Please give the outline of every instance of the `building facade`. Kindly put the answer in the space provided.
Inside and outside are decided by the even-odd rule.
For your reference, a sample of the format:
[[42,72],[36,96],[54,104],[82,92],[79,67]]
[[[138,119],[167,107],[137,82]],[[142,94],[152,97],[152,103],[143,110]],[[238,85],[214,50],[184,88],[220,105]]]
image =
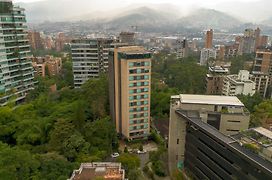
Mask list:
[[206,94],[211,95],[222,95],[222,92],[224,81],[225,76],[228,75],[229,71],[228,69],[220,66],[215,66],[213,67],[209,67],[209,72],[206,76]]
[[210,49],[213,48],[213,30],[211,29],[206,32],[205,43],[205,47],[206,49]]
[[192,176],[193,179],[260,179],[272,179],[272,163],[262,157],[258,154],[244,147],[245,146],[231,136],[226,136],[208,124],[200,120],[199,115],[178,110],[175,112],[180,119],[178,120],[185,122],[186,127],[185,130],[185,141],[179,141],[178,146],[184,146],[183,155],[184,159],[178,162],[178,168],[188,170]]
[[215,96],[185,95],[171,96],[168,148],[168,156],[170,172],[176,169],[185,169],[189,170],[195,179],[271,179],[272,175],[272,167],[270,162],[262,158],[257,154],[250,152],[231,136],[236,136],[240,132],[248,129],[249,115],[244,109],[244,105],[235,97]]
[[115,124],[117,132],[127,139],[147,138],[149,134],[150,130],[150,104],[151,82],[151,53],[147,51],[142,47],[136,46],[129,46],[127,47],[123,47],[115,48],[114,51],[110,51],[109,60],[109,77],[110,105],[111,117]]
[[250,114],[245,110],[244,106],[237,97],[229,96],[221,96],[199,95],[192,95],[180,94],[182,95],[173,96],[171,97],[170,108],[169,132],[168,145],[168,153],[169,166],[170,170],[176,169],[178,162],[184,162],[185,143],[186,133],[186,121],[182,121],[180,116],[175,112],[178,110],[184,111],[191,116],[199,119],[204,122],[208,124],[222,133],[226,135],[231,135],[236,134],[242,130],[248,129],[249,125]]
[[0,64],[1,62],[0,70],[0,91],[1,93],[0,104],[3,105],[12,97],[15,97],[15,101],[18,102],[22,101],[26,96],[29,90],[33,89],[33,83],[34,73],[30,56],[30,47],[28,39],[28,34],[26,24],[26,20],[24,12],[24,9],[21,8],[12,4],[12,1],[6,0],[1,0],[0,3]]
[[106,72],[108,69],[108,55],[109,49],[114,47],[113,42],[114,44],[114,40],[110,39],[104,39],[101,38],[97,39],[76,39],[72,40],[71,49],[72,58],[73,64],[74,84],[75,88],[78,88],[88,80],[88,79],[93,78],[98,78],[100,73]]
[[41,37],[40,32],[34,31],[29,31],[28,34],[29,43],[30,43],[32,49],[34,50],[43,49],[43,41]]
[[121,43],[126,43],[132,45],[136,44],[135,43],[135,33],[133,32],[121,32],[119,35],[119,39]]
[[216,58],[217,53],[215,49],[207,49],[205,48],[201,50],[200,63],[201,66],[204,66],[208,64],[208,60],[213,59],[215,60]]
[[49,56],[39,57],[33,57],[32,60],[33,63],[32,64],[34,68],[35,72],[35,76],[36,75],[44,77],[46,75],[51,76],[55,76],[61,73],[62,65],[62,59],[57,57],[50,56],[48,55]]
[[251,96],[255,94],[256,90],[256,83],[251,80],[249,71],[245,70],[240,70],[238,75],[229,75],[224,78],[223,83],[222,94],[228,96],[234,96],[242,94],[243,95],[249,95]]
[[252,79],[256,84],[256,88],[257,92],[261,94],[264,97],[271,97],[271,92],[269,92],[269,87],[271,87],[272,71],[272,52],[270,51],[257,51],[253,67],[251,80]]

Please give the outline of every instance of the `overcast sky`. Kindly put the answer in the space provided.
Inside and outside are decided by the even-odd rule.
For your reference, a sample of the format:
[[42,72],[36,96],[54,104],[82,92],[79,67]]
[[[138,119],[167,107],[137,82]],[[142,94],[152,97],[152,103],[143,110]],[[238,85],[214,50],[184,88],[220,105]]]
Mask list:
[[[66,9],[73,9],[78,14],[84,12],[97,10],[102,11],[106,11],[115,9],[120,8],[133,7],[133,5],[142,5],[149,4],[150,8],[154,4],[171,4],[181,12],[185,15],[193,9],[204,7],[202,8],[206,8],[215,9],[229,14],[242,20],[253,22],[261,21],[272,17],[272,13],[271,8],[272,4],[272,0],[12,0],[15,2],[25,2],[23,3],[42,1],[46,2],[50,2],[51,5],[56,4],[60,4]],[[49,10],[54,8],[48,8],[48,6],[38,5],[38,7],[45,8]],[[63,3],[63,1],[67,1],[67,4]]]
[[[126,3],[124,4],[131,3],[129,4],[138,3],[154,3],[158,4],[163,3],[167,3],[183,5],[193,5],[197,4],[198,5],[207,7],[216,5],[217,4],[227,2],[229,3],[234,2],[255,2],[260,0],[118,0],[121,2]],[[14,0],[14,2],[30,2],[41,1],[43,0]],[[75,0],[76,2],[80,2],[80,0]],[[91,1],[93,0],[89,0]]]

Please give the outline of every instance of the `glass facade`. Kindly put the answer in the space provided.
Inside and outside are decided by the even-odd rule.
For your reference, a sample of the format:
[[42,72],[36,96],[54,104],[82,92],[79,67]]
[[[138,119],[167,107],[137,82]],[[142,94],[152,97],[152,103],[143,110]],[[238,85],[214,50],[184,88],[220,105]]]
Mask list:
[[34,72],[30,58],[30,47],[28,41],[27,33],[26,20],[24,13],[24,9],[17,7],[13,6],[11,2],[0,2],[0,92],[2,95],[0,99],[0,104],[5,104],[12,96],[16,96],[16,102],[23,100],[29,90],[33,89],[34,77]]

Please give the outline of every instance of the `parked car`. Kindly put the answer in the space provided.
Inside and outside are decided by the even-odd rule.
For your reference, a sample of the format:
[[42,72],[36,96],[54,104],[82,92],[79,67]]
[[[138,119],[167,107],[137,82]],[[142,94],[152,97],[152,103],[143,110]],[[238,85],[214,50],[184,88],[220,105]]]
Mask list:
[[115,158],[119,157],[119,153],[114,153],[110,155],[112,156],[110,157]]
[[139,150],[138,149],[137,154],[143,154],[147,152],[146,150],[141,151]]

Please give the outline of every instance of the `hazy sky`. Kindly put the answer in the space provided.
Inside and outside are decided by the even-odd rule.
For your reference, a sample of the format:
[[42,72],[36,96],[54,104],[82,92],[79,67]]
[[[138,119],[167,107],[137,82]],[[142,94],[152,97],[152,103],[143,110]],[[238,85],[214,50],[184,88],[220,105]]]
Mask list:
[[[64,10],[72,10],[78,14],[82,13],[93,12],[94,10],[105,11],[113,10],[117,8],[124,8],[124,11],[128,7],[132,8],[133,6],[142,5],[150,5],[147,7],[152,7],[152,5],[157,4],[171,4],[184,15],[188,14],[191,10],[203,7],[203,8],[207,8],[214,9],[227,13],[242,20],[254,22],[261,21],[272,17],[272,13],[271,8],[272,4],[272,0],[12,0],[15,2],[31,2],[44,1],[43,5],[38,5],[33,9],[47,8],[48,13],[54,8],[54,4],[58,4],[62,7],[65,7]],[[45,4],[51,4],[51,7],[44,5]],[[68,3],[63,3],[65,1]]]
[[[167,3],[183,5],[194,5],[196,4],[202,6],[212,6],[218,4],[218,3],[229,2],[233,1],[234,2],[249,2],[260,1],[258,0],[121,0],[122,2],[127,4],[128,3],[157,3],[155,4],[163,3]],[[14,0],[14,2],[30,2],[41,1],[43,0]],[[80,2],[80,0],[75,0],[78,2]],[[93,0],[89,0],[91,1]]]

